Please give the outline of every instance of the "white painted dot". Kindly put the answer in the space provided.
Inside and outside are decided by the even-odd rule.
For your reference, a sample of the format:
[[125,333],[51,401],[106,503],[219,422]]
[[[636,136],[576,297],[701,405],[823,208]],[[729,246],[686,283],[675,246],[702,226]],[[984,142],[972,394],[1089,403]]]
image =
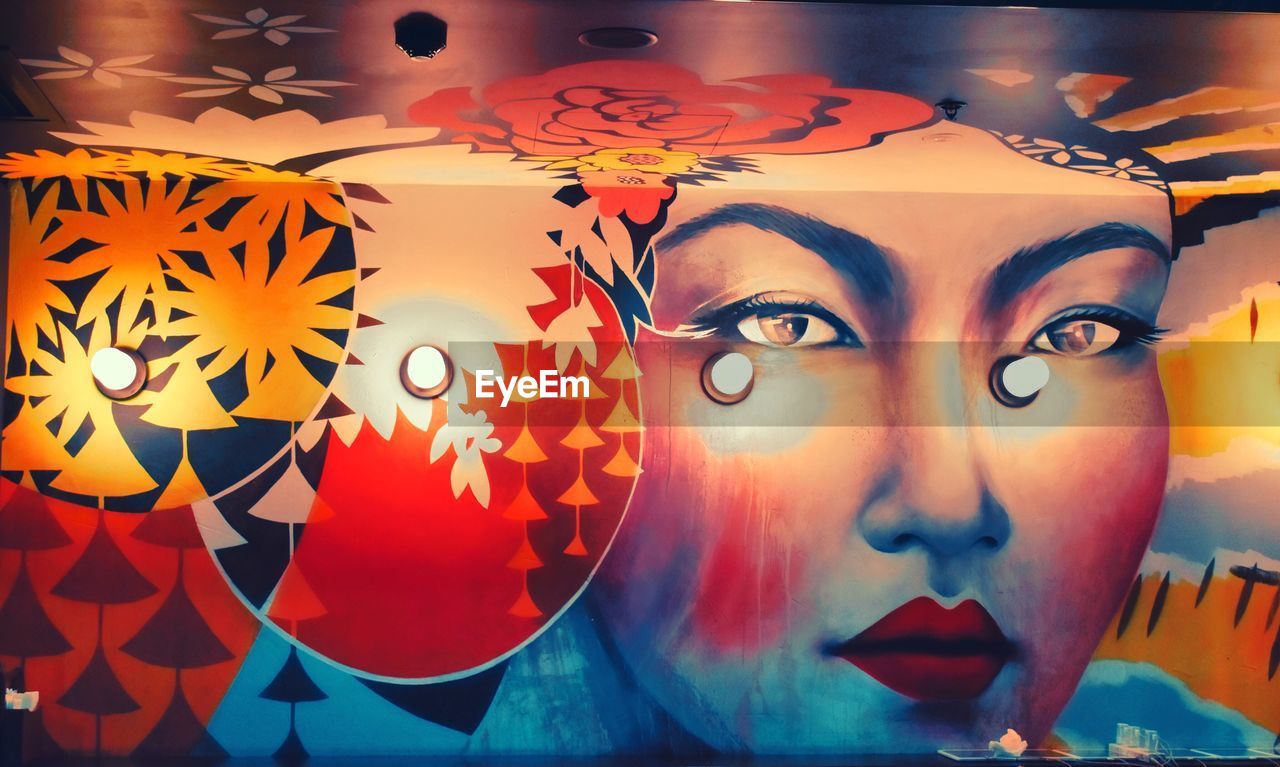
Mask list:
[[136,353],[131,353],[115,347],[108,347],[99,350],[93,354],[90,360],[90,371],[102,391],[112,396],[130,396],[137,391],[138,385],[145,371],[143,361]]
[[443,353],[437,348],[430,346],[421,346],[412,350],[405,360],[404,373],[408,384],[422,392],[433,392],[444,385],[449,375],[448,363]]
[[729,397],[740,395],[746,391],[752,382],[754,371],[751,359],[741,352],[730,352],[722,355],[713,363],[710,373],[710,383],[717,392]]
[[1018,398],[1025,398],[1033,396],[1046,386],[1050,379],[1050,369],[1042,357],[1033,355],[1020,358],[1006,365],[1001,373],[1001,385],[1011,395]]

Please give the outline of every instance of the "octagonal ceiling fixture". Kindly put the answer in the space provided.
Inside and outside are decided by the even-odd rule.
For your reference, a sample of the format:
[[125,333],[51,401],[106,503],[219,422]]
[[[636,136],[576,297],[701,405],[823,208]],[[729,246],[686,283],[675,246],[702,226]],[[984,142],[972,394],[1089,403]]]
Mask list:
[[431,59],[447,46],[447,23],[438,17],[426,12],[412,12],[397,19],[394,25],[396,46],[412,59]]
[[586,46],[595,48],[616,50],[637,49],[651,46],[658,42],[658,36],[654,33],[644,29],[625,27],[601,27],[582,32],[578,38],[580,43]]
[[960,110],[967,106],[967,102],[954,98],[945,98],[934,105],[942,110],[947,120],[951,121],[955,121]]

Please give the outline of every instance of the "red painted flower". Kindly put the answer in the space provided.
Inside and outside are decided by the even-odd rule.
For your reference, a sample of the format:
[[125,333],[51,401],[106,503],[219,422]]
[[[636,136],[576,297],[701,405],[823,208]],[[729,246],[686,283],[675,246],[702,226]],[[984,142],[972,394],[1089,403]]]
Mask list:
[[693,71],[654,62],[598,61],[557,68],[538,76],[510,78],[484,87],[477,102],[466,87],[442,89],[410,106],[409,115],[415,121],[456,131],[453,141],[473,144],[479,151],[514,151],[524,155],[578,156],[602,149],[645,145],[709,155],[822,153],[857,148],[872,143],[877,135],[922,124],[933,118],[934,108],[914,98],[889,92],[834,87],[828,78],[809,75],[774,75],[743,78],[719,84],[705,84]]
[[631,221],[637,224],[649,224],[657,215],[662,202],[671,198],[675,191],[661,174],[627,170],[581,171],[579,177],[586,193],[599,200],[599,214],[605,217],[618,217],[624,212]]

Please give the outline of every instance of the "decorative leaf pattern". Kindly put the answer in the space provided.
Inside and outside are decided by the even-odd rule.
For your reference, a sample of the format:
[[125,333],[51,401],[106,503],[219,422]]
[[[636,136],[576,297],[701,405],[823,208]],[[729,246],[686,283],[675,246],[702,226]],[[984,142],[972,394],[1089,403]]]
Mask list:
[[1110,158],[1105,154],[1078,144],[1068,145],[1055,140],[1040,138],[1029,138],[1015,134],[1004,134],[992,129],[991,133],[1024,155],[1039,161],[1119,179],[1135,181],[1166,190],[1169,186],[1148,166],[1134,163],[1131,158]]
[[353,83],[325,80],[295,80],[291,79],[297,72],[296,67],[289,66],[270,70],[259,80],[243,70],[222,66],[213,66],[212,70],[222,77],[192,76],[166,77],[166,81],[187,85],[194,85],[203,87],[181,92],[176,96],[190,98],[214,98],[233,94],[247,88],[248,94],[259,100],[275,104],[282,104],[286,95],[317,97],[327,98],[331,95],[319,89],[349,86]]
[[456,500],[469,488],[481,507],[488,508],[490,500],[490,484],[488,474],[483,458],[484,454],[497,452],[501,447],[500,441],[492,436],[494,427],[486,419],[483,410],[471,414],[460,412],[451,416],[450,421],[439,428],[432,441],[429,461],[434,463],[441,459],[447,452],[452,451],[455,457],[450,473],[451,490]]
[[154,57],[150,54],[117,57],[97,63],[87,55],[65,46],[59,46],[57,50],[63,60],[35,59],[20,59],[21,63],[28,67],[51,70],[32,76],[37,80],[50,80],[71,79],[89,75],[100,84],[113,88],[122,88],[127,77],[166,77],[169,73],[135,66]]
[[210,39],[215,40],[234,39],[262,33],[265,39],[277,45],[282,46],[290,42],[290,35],[328,33],[336,30],[319,27],[300,25],[296,23],[306,17],[302,14],[289,14],[273,17],[264,9],[259,7],[246,12],[243,19],[237,19],[202,13],[191,13],[193,17],[203,22],[228,28],[214,33]]

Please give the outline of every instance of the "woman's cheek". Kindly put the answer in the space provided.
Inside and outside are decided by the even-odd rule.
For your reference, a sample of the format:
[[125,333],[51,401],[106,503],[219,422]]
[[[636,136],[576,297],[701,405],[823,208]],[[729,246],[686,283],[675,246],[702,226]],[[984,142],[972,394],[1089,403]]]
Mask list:
[[[822,594],[831,589],[830,581],[850,572],[861,542],[852,538],[859,503],[876,475],[873,456],[884,451],[869,436],[879,431],[826,426],[814,429],[788,449],[759,455],[720,456],[699,444],[687,444],[689,464],[700,468],[687,479],[707,489],[697,494],[704,505],[697,511],[707,522],[698,533],[704,539],[688,625],[701,653],[744,659],[808,636],[809,629],[824,611]],[[845,581],[835,604],[826,607],[846,609],[859,603],[856,593],[876,590],[876,584]]]
[[[1066,428],[1067,443],[1062,454],[1073,459],[1057,461],[1067,481],[1058,483],[1061,504],[1069,507],[1073,494],[1080,500],[1075,504],[1081,517],[1093,524],[1074,528],[1081,542],[1095,541],[1090,548],[1128,554],[1121,566],[1141,556],[1153,528],[1163,496],[1168,464],[1168,431],[1167,414],[1159,379],[1153,365],[1144,365],[1129,375],[1103,379],[1109,372],[1100,365],[1093,368],[1093,378],[1079,381],[1080,389],[1107,393],[1094,398],[1081,426]],[[1126,579],[1133,574],[1130,567],[1123,574]],[[1099,545],[1109,539],[1111,546]]]
[[[1089,415],[1090,422],[1051,428],[1007,429],[1000,438],[992,491],[1009,514],[1013,533],[1008,544],[1011,567],[1003,572],[1006,580],[1022,584],[1010,605],[1023,632],[1043,646],[1046,655],[1061,656],[1061,636],[1079,637],[1072,646],[1085,654],[1109,621],[1129,588],[1153,529],[1163,495],[1168,458],[1168,430],[1159,426],[1164,409],[1158,383],[1137,375],[1113,397]],[[1042,610],[1047,603],[1055,606],[1051,612]]]
[[[869,400],[869,383],[852,371],[827,364],[820,376],[805,355],[773,353],[755,356],[756,385],[746,402],[728,406],[712,403],[700,388],[700,367],[711,344],[689,344],[676,347],[640,344],[639,357],[645,371],[646,441],[650,456],[620,545],[635,579],[646,573],[681,572],[680,580],[665,578],[648,604],[648,620],[655,626],[680,617],[674,634],[685,649],[707,657],[749,658],[785,642],[790,628],[807,624],[815,611],[814,577],[846,570],[842,565],[862,489],[877,472],[868,464],[884,451],[867,438],[874,429],[853,429],[833,424],[867,415],[831,411],[830,403],[863,403]],[[801,405],[782,414],[781,424],[763,425],[761,411],[778,411]],[[718,425],[703,425],[714,417]],[[830,376],[834,368],[845,375]]]
[[1111,362],[1101,361],[1055,361],[1051,366],[1053,377],[1042,394],[1047,414],[1030,412],[1031,423],[1024,425],[1012,420],[995,430],[984,463],[992,469],[993,495],[1009,512],[1015,536],[1010,545],[1015,549],[1037,539],[1054,550],[1063,549],[1052,541],[1072,542],[1071,556],[1088,558],[1092,552],[1114,552],[1116,543],[1144,546],[1162,499],[1168,459],[1167,415],[1159,380],[1152,365],[1129,371],[1116,370]]
[[647,471],[651,483],[639,491],[615,553],[602,575],[614,604],[607,609],[623,623],[679,643],[682,650],[707,658],[750,658],[785,641],[789,627],[805,619],[809,603],[811,563],[830,559],[819,547],[838,538],[830,533],[842,523],[829,517],[834,508],[819,501],[824,496],[823,477],[832,477],[815,454],[801,449],[766,455],[724,455],[709,447],[702,429],[684,427],[660,430],[653,441],[669,452],[660,463],[661,479]]
[[774,496],[773,488],[758,486],[741,474],[746,461],[729,461],[708,471],[709,478],[738,480],[719,483],[722,488],[733,488],[714,500],[722,523],[717,535],[710,537],[696,581],[690,624],[702,650],[713,656],[753,657],[763,648],[776,643],[786,634],[791,588],[803,589],[804,573],[793,572],[792,563],[804,562],[804,557],[792,558],[795,536],[779,513],[785,498]]
[[1141,427],[1074,427],[1064,430],[1060,437],[1040,440],[1038,445],[1027,445],[1020,458],[1009,461],[1005,470],[1015,474],[1021,490],[1006,494],[1005,503],[1014,532],[1009,545],[1018,558],[1033,557],[1048,561],[1066,559],[1073,563],[1066,576],[1095,582],[1129,578],[1153,527],[1162,497],[1167,459],[1167,441],[1153,429]]

